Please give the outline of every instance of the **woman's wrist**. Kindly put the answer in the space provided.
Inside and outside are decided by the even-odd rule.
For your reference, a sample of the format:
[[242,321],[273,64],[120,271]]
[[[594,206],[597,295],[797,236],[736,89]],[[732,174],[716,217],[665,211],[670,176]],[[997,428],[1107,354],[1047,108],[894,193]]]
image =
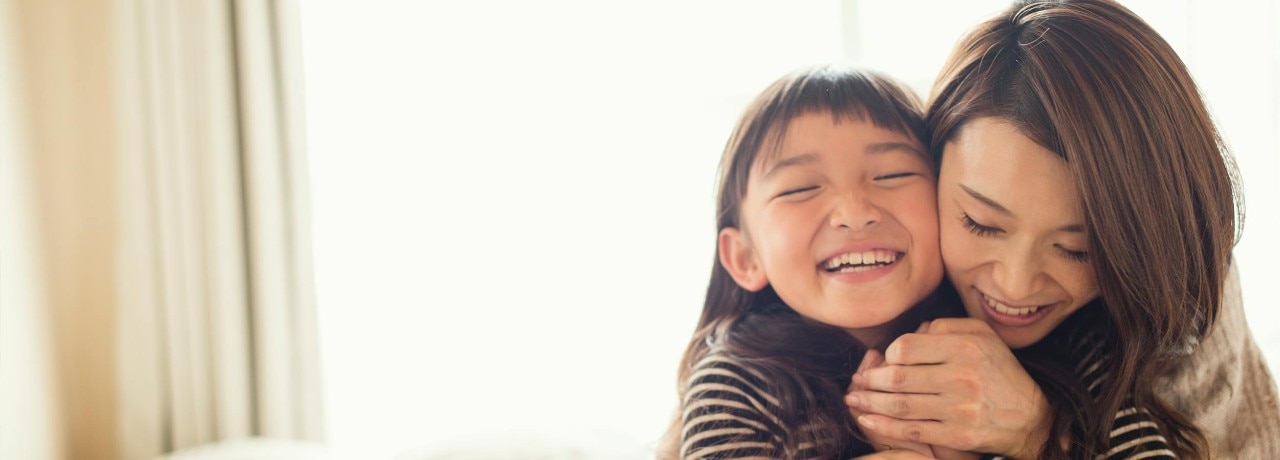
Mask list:
[[1051,436],[1053,415],[1053,409],[1038,386],[1035,390],[1035,400],[1032,423],[1030,423],[1030,429],[1020,438],[1023,442],[1007,455],[1013,458],[1020,459],[1040,459]]

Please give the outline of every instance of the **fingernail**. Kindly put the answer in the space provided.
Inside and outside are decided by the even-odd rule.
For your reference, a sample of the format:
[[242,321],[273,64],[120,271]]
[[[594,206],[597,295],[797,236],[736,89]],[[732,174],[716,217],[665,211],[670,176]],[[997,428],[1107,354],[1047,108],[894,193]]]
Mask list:
[[845,399],[847,404],[856,407],[860,407],[862,403],[860,396],[853,394],[848,394]]
[[863,378],[860,373],[857,373],[852,376],[852,381],[854,385],[860,386],[864,386]]
[[858,417],[857,420],[860,424],[868,428],[875,429],[875,423],[868,416],[864,415]]

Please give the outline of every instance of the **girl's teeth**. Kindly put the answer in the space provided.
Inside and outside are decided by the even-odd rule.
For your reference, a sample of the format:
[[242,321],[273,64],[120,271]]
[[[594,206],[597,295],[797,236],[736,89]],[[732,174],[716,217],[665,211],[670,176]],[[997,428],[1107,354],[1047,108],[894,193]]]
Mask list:
[[1015,308],[1009,307],[988,296],[983,295],[984,299],[993,309],[1002,314],[1017,316],[1021,316],[1033,314],[1040,308],[1038,306],[1034,306],[1022,308]]
[[883,263],[891,263],[896,261],[897,253],[892,251],[880,250],[871,250],[873,251],[856,252],[843,254],[833,257],[825,264],[825,268],[832,270],[843,267],[839,272],[864,271],[873,268],[872,264]]

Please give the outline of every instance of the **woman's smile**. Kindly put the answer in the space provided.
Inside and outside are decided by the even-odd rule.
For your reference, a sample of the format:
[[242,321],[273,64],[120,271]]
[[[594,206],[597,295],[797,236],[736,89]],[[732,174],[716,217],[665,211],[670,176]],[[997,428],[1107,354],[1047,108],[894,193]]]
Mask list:
[[1024,327],[1034,324],[1050,315],[1057,303],[1025,306],[1013,306],[1000,301],[975,288],[972,293],[978,298],[987,319],[1002,325],[1012,327]]

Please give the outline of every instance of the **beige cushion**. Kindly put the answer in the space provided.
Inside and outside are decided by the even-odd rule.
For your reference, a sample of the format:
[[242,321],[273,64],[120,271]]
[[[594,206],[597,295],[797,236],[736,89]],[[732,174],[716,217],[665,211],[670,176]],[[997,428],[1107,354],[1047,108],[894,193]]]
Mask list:
[[1164,400],[1191,417],[1208,438],[1215,459],[1280,459],[1280,400],[1277,396],[1277,387],[1246,322],[1237,270],[1232,264],[1225,285],[1223,310],[1214,330],[1194,353],[1159,378],[1156,383],[1157,391]]

